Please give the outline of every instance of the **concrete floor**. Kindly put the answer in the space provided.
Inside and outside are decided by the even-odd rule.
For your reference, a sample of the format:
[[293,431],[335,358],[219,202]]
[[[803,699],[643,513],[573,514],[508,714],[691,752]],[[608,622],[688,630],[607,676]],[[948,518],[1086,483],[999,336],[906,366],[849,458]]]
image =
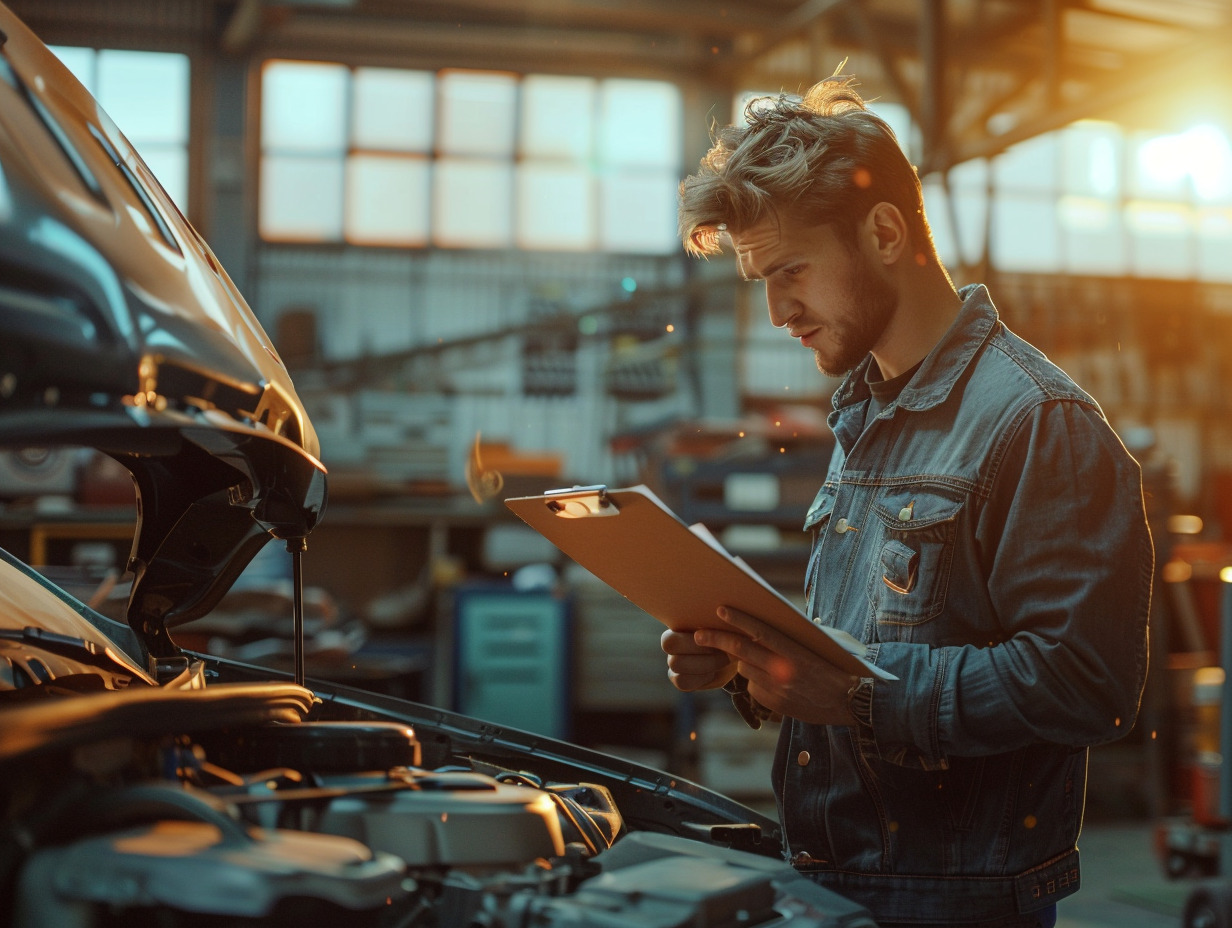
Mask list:
[[1179,928],[1185,899],[1198,881],[1194,879],[1168,880],[1153,847],[1153,825],[1148,822],[1114,823],[1094,823],[1087,821],[1079,841],[1082,869],[1082,888],[1076,895],[1058,904],[1057,928]]

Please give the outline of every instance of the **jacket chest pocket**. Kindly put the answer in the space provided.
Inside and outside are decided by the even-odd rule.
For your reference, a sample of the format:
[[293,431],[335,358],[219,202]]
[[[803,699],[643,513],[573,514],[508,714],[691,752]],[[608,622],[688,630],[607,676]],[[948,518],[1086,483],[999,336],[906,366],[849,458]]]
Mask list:
[[[921,625],[936,617],[944,607],[955,546],[955,531],[964,502],[929,490],[896,488],[875,500],[872,511],[881,536],[870,552],[873,558],[869,587],[869,595],[878,628],[908,627]],[[902,638],[903,634],[890,632],[886,638]]]

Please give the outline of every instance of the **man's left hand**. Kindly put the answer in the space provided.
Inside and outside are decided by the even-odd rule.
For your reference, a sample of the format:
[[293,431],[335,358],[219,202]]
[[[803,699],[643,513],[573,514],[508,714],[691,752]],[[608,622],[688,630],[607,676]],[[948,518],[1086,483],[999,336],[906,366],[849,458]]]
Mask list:
[[827,725],[855,725],[856,721],[848,706],[848,693],[858,678],[836,668],[824,659],[800,645],[752,615],[724,606],[716,612],[730,629],[699,629],[694,634],[696,644],[725,651],[738,661],[737,671],[748,680],[748,693],[761,705],[775,712],[807,723]]

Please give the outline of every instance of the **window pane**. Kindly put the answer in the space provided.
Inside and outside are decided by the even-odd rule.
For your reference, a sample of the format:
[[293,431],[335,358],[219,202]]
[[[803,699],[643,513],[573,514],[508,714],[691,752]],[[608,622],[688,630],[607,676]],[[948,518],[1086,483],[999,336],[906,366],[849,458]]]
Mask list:
[[387,69],[359,68],[354,72],[353,89],[353,104],[354,110],[352,146],[358,148],[418,152],[429,152],[432,147],[434,76],[428,72]]
[[676,237],[676,197],[678,182],[675,172],[636,173],[614,174],[602,179],[600,240],[603,248],[613,251],[665,254],[673,252],[681,247]]
[[345,106],[348,71],[342,65],[278,61],[266,63],[262,77],[261,134],[263,148],[280,151],[323,152],[343,152],[346,147]]
[[941,262],[947,265],[956,265],[959,260],[958,244],[949,211],[947,198],[943,185],[937,180],[926,178],[922,181],[922,186],[925,214],[928,219],[935,249]]
[[977,158],[956,165],[949,171],[949,182],[952,190],[969,190],[978,192],[982,194],[987,191],[990,173],[989,160],[981,158]]
[[85,88],[94,96],[96,89],[95,71],[96,59],[96,51],[92,48],[64,46],[48,46],[49,50],[53,52]]
[[921,148],[919,133],[913,124],[909,110],[906,106],[896,103],[869,103],[868,108],[888,124],[895,134],[900,146],[909,159],[914,160]]
[[438,159],[434,173],[433,238],[436,244],[447,247],[509,247],[512,237],[512,165],[506,162],[474,161],[459,159]]
[[522,121],[520,151],[527,158],[557,158],[577,161],[588,158],[591,152],[594,127],[595,81],[591,79],[534,75],[526,77],[522,85]]
[[1214,204],[1232,203],[1232,146],[1225,132],[1215,125],[1198,125],[1182,134],[1187,143],[1188,161],[1187,166],[1198,202]]
[[1200,212],[1198,223],[1198,267],[1197,271],[1199,279],[1211,281],[1232,282],[1232,261],[1228,260],[1232,252],[1232,209],[1205,209]]
[[423,245],[428,239],[430,192],[430,171],[428,162],[423,159],[370,156],[356,156],[348,160],[346,200],[346,238],[352,242],[374,244]]
[[670,168],[674,171],[678,169],[680,160],[681,99],[678,89],[669,83],[655,81],[605,80],[600,86],[600,160],[605,164]]
[[984,243],[988,201],[982,182],[975,184],[961,183],[964,176],[970,179],[971,171],[961,176],[960,171],[965,166],[961,165],[951,172],[951,194],[953,211],[940,180],[925,179],[922,183],[926,213],[940,260],[947,264],[965,263],[974,264],[981,259]]
[[1133,197],[1172,200],[1189,200],[1190,186],[1187,168],[1187,156],[1185,139],[1181,135],[1147,136],[1139,134],[1134,139],[1130,149],[1132,154],[1129,172],[1129,194]]
[[594,226],[593,183],[590,170],[579,167],[557,167],[550,165],[526,163],[517,168],[517,243],[519,247],[571,250],[591,249],[595,242]]
[[263,238],[302,241],[339,241],[342,236],[343,169],[341,159],[326,157],[287,157],[267,155],[262,160],[260,196],[260,231]]
[[185,55],[168,53],[104,50],[99,51],[97,99],[102,107],[131,142],[139,148],[141,141],[186,144],[188,134],[189,61]]
[[1062,189],[1065,193],[1085,197],[1098,197],[1115,198],[1121,196],[1124,141],[1120,129],[1112,124],[1093,121],[1082,121],[1062,131]]
[[1102,275],[1122,275],[1128,272],[1128,258],[1123,216],[1119,201],[1095,197],[1071,196],[1062,196],[1057,205],[1063,245],[1062,249],[1064,269],[1072,273]]
[[161,185],[182,212],[186,212],[187,206],[188,175],[187,168],[187,153],[184,147],[142,145],[140,155]]
[[1033,197],[999,193],[994,200],[991,257],[994,266],[1000,270],[1050,273],[1059,270],[1061,263],[1059,248],[1055,200],[1050,197]]
[[992,165],[994,184],[999,190],[1030,191],[1054,191],[1058,188],[1060,144],[1057,133],[1049,133],[1012,146],[994,159]]
[[510,75],[491,72],[465,71],[451,71],[442,74],[439,81],[440,99],[440,128],[439,149],[445,154],[483,156],[513,156],[516,108],[516,82]]

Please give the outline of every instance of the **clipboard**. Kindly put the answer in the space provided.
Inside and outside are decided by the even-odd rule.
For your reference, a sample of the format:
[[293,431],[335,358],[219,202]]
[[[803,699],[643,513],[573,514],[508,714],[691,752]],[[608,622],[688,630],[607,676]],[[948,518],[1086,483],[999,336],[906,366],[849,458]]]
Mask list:
[[731,555],[701,523],[689,527],[645,485],[636,486],[611,490],[604,486],[578,487],[549,491],[541,495],[505,499],[506,506],[563,552],[643,610],[674,630],[685,631],[706,627],[728,628],[715,613],[723,604],[754,615],[844,672],[894,681],[895,676],[863,659],[865,646],[848,633],[814,623],[740,559]]

